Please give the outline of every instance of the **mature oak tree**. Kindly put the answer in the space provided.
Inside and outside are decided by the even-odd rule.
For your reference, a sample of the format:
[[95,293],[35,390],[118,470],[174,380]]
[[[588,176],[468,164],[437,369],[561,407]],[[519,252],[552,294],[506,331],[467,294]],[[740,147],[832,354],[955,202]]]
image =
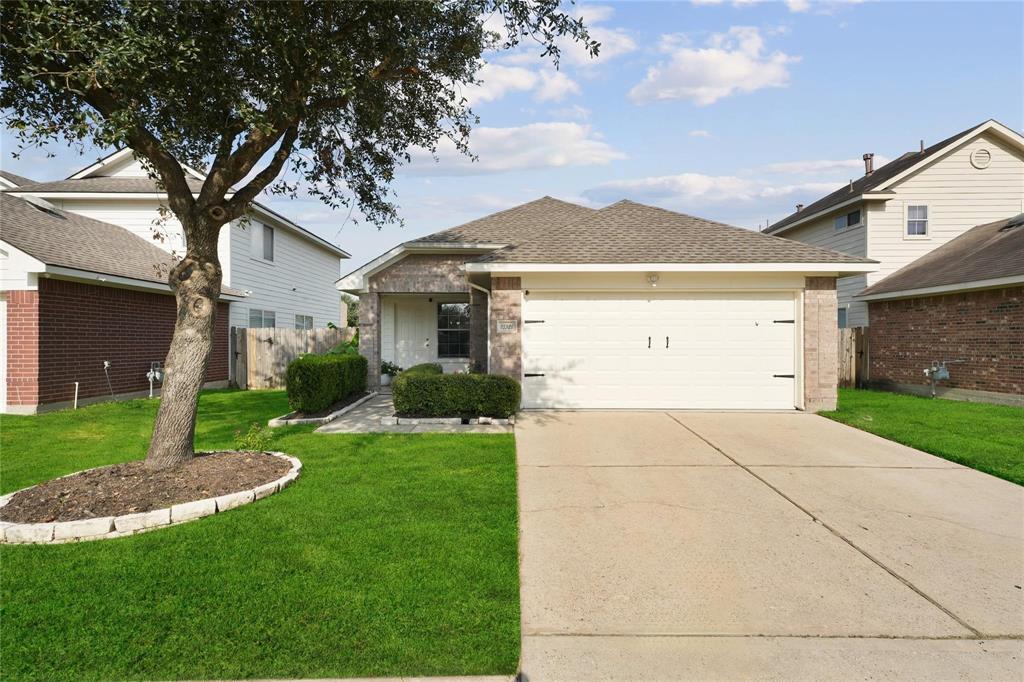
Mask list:
[[[214,318],[223,275],[216,250],[221,226],[243,218],[252,202],[264,189],[294,196],[299,185],[332,207],[353,206],[376,225],[398,219],[387,187],[413,146],[435,150],[440,139],[449,138],[465,154],[473,116],[462,90],[475,82],[484,51],[513,48],[522,41],[537,41],[544,57],[558,62],[560,40],[577,41],[593,54],[598,51],[579,18],[563,10],[560,0],[427,0],[416,2],[339,2],[236,0],[80,0],[4,1],[0,5],[2,35],[0,101],[6,125],[19,133],[23,147],[62,141],[106,147],[131,147],[166,193],[167,205],[183,226],[187,249],[168,274],[179,312],[166,364],[166,378],[146,463],[159,469],[192,458],[197,404],[213,342]],[[206,178],[197,194],[188,187],[184,166],[205,169]]]

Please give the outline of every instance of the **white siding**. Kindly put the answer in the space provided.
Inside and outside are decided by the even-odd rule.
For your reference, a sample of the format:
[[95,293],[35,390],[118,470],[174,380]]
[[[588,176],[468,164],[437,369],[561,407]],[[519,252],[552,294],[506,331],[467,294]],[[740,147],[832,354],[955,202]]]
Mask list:
[[[338,256],[285,228],[275,226],[275,258],[272,264],[252,256],[250,230],[234,224],[223,227],[219,238],[218,251],[224,275],[224,284],[236,289],[252,292],[246,301],[231,304],[231,326],[248,326],[249,308],[275,311],[277,327],[293,328],[295,315],[311,315],[314,319],[314,328],[325,327],[329,321],[343,326],[344,320],[340,319],[340,294],[334,284],[340,274],[340,260]],[[168,235],[167,241],[154,240],[154,222],[159,216],[157,199],[77,199],[53,201],[61,208],[98,220],[118,225],[170,252],[184,253],[184,239],[180,223],[173,216],[162,223],[162,231]],[[261,222],[253,220],[252,225],[262,227]]]
[[[158,200],[152,199],[121,200],[117,199],[67,199],[50,201],[60,208],[100,221],[121,226],[147,241],[169,252],[180,254],[184,253],[184,240],[182,228],[179,221],[171,214],[165,220],[161,220]],[[165,235],[165,239],[155,239],[156,234]]]
[[[844,207],[835,213],[793,229],[783,235],[787,238],[821,247],[835,250],[857,256],[866,257],[867,251],[866,227],[863,221],[868,218],[864,210],[864,203],[852,206]],[[852,297],[868,286],[865,274],[837,279],[837,290],[839,306],[847,308],[847,325],[851,327],[867,325],[867,304],[859,301],[852,301]],[[836,230],[833,223],[835,217],[858,209],[862,210],[862,226]]]
[[231,305],[231,326],[247,327],[250,308],[275,311],[277,327],[293,328],[295,315],[311,315],[316,328],[325,327],[329,321],[342,327],[345,321],[340,319],[340,293],[333,285],[340,275],[340,261],[338,256],[282,228],[275,229],[274,262],[268,262],[252,254],[250,230],[254,228],[262,229],[262,224],[254,219],[247,228],[233,223],[230,229],[231,251],[231,287],[252,292],[246,301]]
[[[879,271],[867,275],[868,284],[873,284],[974,226],[1013,216],[1024,211],[1024,155],[993,136],[985,135],[972,141],[891,188],[898,196],[886,202],[872,205],[869,211],[869,235],[867,256],[881,262]],[[929,206],[929,234],[927,238],[905,238],[904,214],[906,206],[922,204]],[[989,166],[981,171],[970,164],[970,156],[973,150],[985,148],[993,155]]]

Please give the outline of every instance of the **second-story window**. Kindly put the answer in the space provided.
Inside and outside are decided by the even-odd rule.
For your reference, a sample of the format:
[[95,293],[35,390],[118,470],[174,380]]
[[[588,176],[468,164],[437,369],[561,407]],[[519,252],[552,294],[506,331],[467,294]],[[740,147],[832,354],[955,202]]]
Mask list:
[[906,236],[928,236],[928,205],[907,205]]
[[248,228],[251,232],[251,256],[270,262],[274,262],[275,242],[274,228],[254,221]]
[[859,225],[861,222],[861,210],[857,210],[836,217],[834,220],[834,226],[837,231],[840,230]]

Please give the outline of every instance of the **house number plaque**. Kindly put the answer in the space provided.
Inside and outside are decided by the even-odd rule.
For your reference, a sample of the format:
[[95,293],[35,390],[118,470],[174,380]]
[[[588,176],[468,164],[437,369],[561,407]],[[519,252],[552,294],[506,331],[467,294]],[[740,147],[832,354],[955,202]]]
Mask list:
[[518,328],[517,320],[498,320],[496,324],[498,334],[499,333],[515,333]]

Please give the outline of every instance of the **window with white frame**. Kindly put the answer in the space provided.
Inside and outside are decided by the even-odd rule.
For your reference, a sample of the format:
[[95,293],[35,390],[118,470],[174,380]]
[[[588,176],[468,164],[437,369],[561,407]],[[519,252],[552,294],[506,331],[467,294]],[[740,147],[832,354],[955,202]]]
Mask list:
[[305,315],[295,315],[295,321],[294,328],[298,330],[313,330],[313,317]]
[[468,303],[440,303],[438,307],[438,358],[465,358],[469,356],[470,334],[470,309]]
[[906,236],[928,236],[928,227],[929,213],[927,205],[907,205]]
[[274,261],[275,234],[272,227],[253,221],[249,226],[251,237],[251,256],[270,262]]
[[838,307],[838,328],[848,328],[848,309],[845,307]]
[[836,217],[834,220],[834,227],[836,231],[859,225],[861,222],[861,210],[857,210]]
[[249,312],[249,328],[272,328],[276,326],[276,316],[274,311],[251,308]]

